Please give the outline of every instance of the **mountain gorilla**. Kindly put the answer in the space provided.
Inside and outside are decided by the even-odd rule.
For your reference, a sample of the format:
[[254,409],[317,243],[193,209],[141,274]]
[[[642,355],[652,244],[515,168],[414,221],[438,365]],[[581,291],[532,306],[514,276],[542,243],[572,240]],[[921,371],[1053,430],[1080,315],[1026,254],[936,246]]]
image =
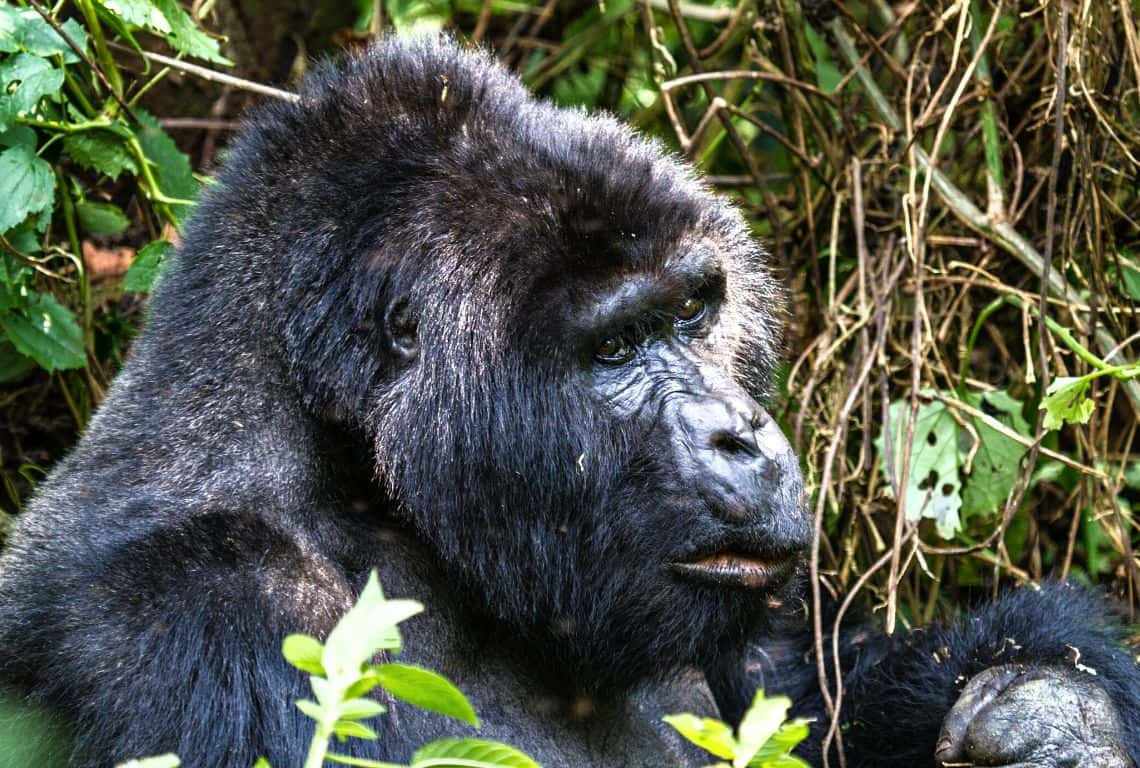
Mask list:
[[[280,657],[286,632],[325,633],[350,605],[370,569],[377,568],[388,594],[421,598],[430,610],[405,625],[406,659],[443,672],[469,693],[484,722],[481,734],[527,749],[547,768],[698,766],[709,762],[660,722],[661,715],[684,710],[736,719],[756,686],[790,694],[801,713],[821,720],[803,754],[816,761],[825,718],[803,618],[776,621],[772,605],[797,603],[795,573],[811,534],[797,461],[764,408],[780,338],[781,294],[737,210],[708,191],[690,170],[613,120],[540,103],[486,55],[464,51],[452,42],[388,40],[341,67],[323,67],[307,81],[298,104],[271,103],[254,117],[201,206],[151,305],[147,328],[84,437],[21,518],[4,558],[0,597],[0,665],[7,690],[58,714],[74,735],[73,766],[102,766],[131,757],[175,750],[187,766],[247,768],[259,754],[280,768],[301,764],[312,724],[292,705],[309,683]],[[847,766],[918,766],[946,762],[1020,766],[1129,765],[1140,756],[1140,677],[1107,605],[1084,591],[1058,585],[1009,595],[959,624],[890,640],[862,627],[844,639]],[[343,745],[354,754],[400,761],[429,739],[464,732],[454,721],[396,706],[380,721],[381,740]]]

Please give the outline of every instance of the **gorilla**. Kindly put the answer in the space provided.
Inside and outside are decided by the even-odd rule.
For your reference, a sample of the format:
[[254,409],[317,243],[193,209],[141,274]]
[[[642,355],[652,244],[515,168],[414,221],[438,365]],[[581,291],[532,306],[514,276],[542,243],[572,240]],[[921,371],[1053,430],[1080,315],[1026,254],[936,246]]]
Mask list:
[[[448,675],[469,694],[484,723],[479,734],[523,748],[547,768],[701,766],[710,761],[660,721],[679,710],[736,720],[756,687],[791,696],[797,714],[818,719],[801,755],[818,763],[827,721],[803,613],[774,607],[800,605],[802,552],[812,537],[797,459],[762,403],[768,397],[781,338],[781,291],[737,209],[710,192],[689,168],[613,120],[539,102],[489,57],[445,40],[385,40],[354,60],[315,71],[294,103],[270,103],[254,115],[201,204],[150,306],[147,327],[76,450],[59,464],[20,520],[0,565],[0,678],[8,695],[51,712],[70,729],[73,767],[172,751],[193,768],[247,768],[262,754],[280,768],[302,763],[312,723],[293,706],[309,683],[280,656],[285,633],[326,634],[376,568],[389,595],[421,598],[430,610],[404,625],[405,659]],[[842,733],[848,766],[1130,766],[1140,761],[1140,675],[1113,609],[1094,593],[1056,584],[1013,592],[956,623],[891,638],[856,625],[840,639],[845,677]],[[465,733],[465,725],[393,703],[377,742],[350,741],[343,752],[398,762],[429,739]]]

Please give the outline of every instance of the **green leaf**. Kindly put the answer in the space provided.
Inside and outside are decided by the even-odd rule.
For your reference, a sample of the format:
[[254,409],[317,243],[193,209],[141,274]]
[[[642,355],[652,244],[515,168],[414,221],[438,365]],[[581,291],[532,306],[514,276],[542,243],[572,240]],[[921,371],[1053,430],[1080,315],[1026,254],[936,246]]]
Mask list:
[[424,608],[421,603],[410,600],[387,600],[383,595],[376,572],[373,571],[357,602],[336,625],[327,638],[322,656],[322,664],[331,676],[356,676],[360,674],[361,667],[380,651],[393,649],[391,629],[400,622],[421,612]]
[[148,29],[163,36],[170,32],[171,27],[162,12],[149,0],[103,0],[102,5],[109,11],[130,27]]
[[165,267],[173,248],[169,242],[158,240],[150,243],[137,252],[123,280],[123,290],[133,292],[148,292],[153,290]]
[[359,720],[375,717],[387,711],[385,707],[375,700],[366,698],[354,698],[341,702],[338,708],[339,719],[348,720]]
[[[23,51],[42,56],[61,55],[66,63],[78,62],[80,58],[54,29],[33,9],[20,9],[7,5],[0,5],[0,52],[12,52]],[[88,41],[86,30],[74,19],[68,19],[61,24],[62,29],[82,50],[86,49]]]
[[49,164],[36,156],[30,148],[21,145],[7,148],[0,155],[0,233],[9,230],[24,220],[27,216],[51,208],[55,186],[55,177]]
[[1087,395],[1089,380],[1082,377],[1057,377],[1051,383],[1039,407],[1046,411],[1043,423],[1044,428],[1051,430],[1060,429],[1064,423],[1077,424],[1084,424],[1088,422],[1096,406]]
[[[282,653],[286,660],[296,668],[314,675],[325,676],[326,672],[320,660],[323,649],[323,645],[313,637],[303,634],[290,634],[283,640]],[[152,242],[147,248],[157,244]]]
[[779,729],[784,721],[791,706],[791,700],[785,696],[766,697],[762,688],[758,689],[754,697],[753,703],[744,715],[738,728],[737,747],[734,751],[733,768],[745,768],[760,749]]
[[188,13],[174,0],[154,0],[154,5],[161,13],[169,25],[169,32],[163,35],[167,42],[176,50],[182,53],[216,63],[231,65],[232,62],[220,54],[218,41],[211,37],[198,27]]
[[12,53],[20,50],[20,35],[24,22],[18,9],[5,4],[0,6],[0,53]]
[[271,765],[268,760],[264,757],[260,757],[256,762],[252,768],[271,768]]
[[178,768],[181,764],[179,758],[173,754],[166,754],[157,756],[131,760],[117,765],[116,768]]
[[28,357],[18,352],[12,344],[4,339],[0,338],[0,384],[8,383],[19,380],[35,367],[34,362]]
[[178,149],[171,137],[161,128],[154,117],[139,108],[134,111],[139,119],[137,138],[148,161],[154,165],[155,173],[161,191],[166,197],[186,201],[168,205],[177,224],[181,224],[193,209],[193,203],[197,198],[200,186],[194,178],[188,157]]
[[416,666],[392,663],[375,666],[371,671],[384,688],[396,698],[426,710],[458,719],[478,727],[478,719],[474,710],[462,692],[449,681],[437,673]]
[[101,173],[114,180],[125,170],[137,176],[139,170],[137,161],[127,148],[122,138],[111,131],[99,130],[93,130],[67,135],[63,141],[64,151],[81,166]]
[[[409,768],[442,768],[459,765],[465,768],[541,768],[534,760],[522,752],[512,747],[496,742],[471,738],[460,739],[446,738],[427,744],[414,753]],[[463,761],[462,764],[450,761]]]
[[789,768],[810,768],[807,763],[796,757],[789,755],[792,750],[810,734],[809,719],[798,718],[782,725],[778,730],[759,750],[749,764],[749,768],[772,768],[772,766],[785,766]]
[[76,209],[82,229],[93,236],[110,236],[121,233],[130,225],[130,221],[121,210],[114,204],[83,201],[76,205]]
[[663,717],[662,719],[680,733],[687,740],[718,757],[731,760],[737,748],[737,743],[730,726],[719,720],[699,717],[690,713],[682,713]]
[[324,716],[324,709],[316,702],[306,699],[301,699],[294,702],[296,707],[304,714],[313,719],[319,721],[323,720]]
[[85,367],[86,363],[83,335],[73,313],[61,304],[50,294],[31,292],[26,306],[12,309],[0,317],[0,325],[13,345],[19,352],[32,358],[47,371]]
[[[990,515],[1001,509],[1017,477],[1021,459],[1026,450],[1023,445],[979,419],[973,418],[971,422],[977,436],[976,447],[969,430],[960,430],[959,437],[963,462],[973,449],[973,460],[964,485],[962,511],[963,518],[978,514]],[[1030,425],[1022,415],[1022,402],[1013,398],[1003,389],[982,394],[970,393],[964,398],[968,404],[987,414],[1016,433],[1029,436],[1031,432]]]
[[0,130],[5,130],[17,118],[33,111],[42,97],[57,94],[64,82],[64,71],[53,67],[50,62],[37,56],[21,53],[0,64]]
[[24,146],[34,150],[38,141],[34,130],[28,126],[16,124],[3,131],[0,131],[0,146],[4,147],[19,146]]
[[[912,447],[907,477],[900,479],[911,404],[906,400],[898,400],[890,404],[888,411],[888,423],[875,442],[879,452],[881,470],[888,479],[892,476],[898,479],[905,491],[907,519],[914,522],[922,518],[934,519],[939,535],[946,539],[952,538],[961,528],[959,513],[962,504],[960,472],[963,458],[958,447],[958,425],[946,405],[937,401],[919,404],[914,427]],[[892,468],[888,468],[884,433],[890,435]]]
[[342,740],[349,738],[357,738],[369,740],[375,740],[378,734],[372,729],[358,722],[350,720],[338,720],[333,727],[333,732]]

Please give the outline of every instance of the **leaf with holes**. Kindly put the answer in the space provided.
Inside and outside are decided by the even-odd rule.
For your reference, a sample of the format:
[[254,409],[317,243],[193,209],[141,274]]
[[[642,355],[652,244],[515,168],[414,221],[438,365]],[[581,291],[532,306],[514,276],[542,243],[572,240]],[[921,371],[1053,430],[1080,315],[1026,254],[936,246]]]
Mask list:
[[[966,478],[962,498],[962,517],[993,514],[1002,508],[1017,476],[1021,459],[1026,450],[1022,444],[1004,434],[980,419],[974,417],[971,421],[977,436],[976,445],[973,437],[968,430],[960,430],[959,438],[963,462],[974,452],[969,473]],[[1016,433],[1030,437],[1031,426],[1022,414],[1023,403],[1001,389],[981,394],[969,393],[965,399],[966,403],[983,412]]]
[[0,318],[0,327],[17,350],[36,361],[40,366],[49,371],[85,367],[86,359],[82,332],[73,313],[61,304],[50,294],[31,292],[25,306],[12,308]]
[[[963,459],[958,446],[959,427],[946,405],[940,402],[920,402],[914,424],[913,440],[907,478],[902,478],[901,473],[911,405],[907,399],[890,403],[887,427],[875,441],[880,457],[880,468],[893,488],[896,481],[904,489],[907,520],[914,522],[926,517],[935,521],[939,535],[946,539],[952,538],[961,528],[960,511],[962,504],[960,472]],[[887,458],[887,436],[889,436],[890,461]]]
[[56,94],[62,87],[64,80],[64,71],[56,68],[47,60],[30,54],[21,53],[0,64],[0,130],[5,130],[19,117],[32,112],[42,98]]

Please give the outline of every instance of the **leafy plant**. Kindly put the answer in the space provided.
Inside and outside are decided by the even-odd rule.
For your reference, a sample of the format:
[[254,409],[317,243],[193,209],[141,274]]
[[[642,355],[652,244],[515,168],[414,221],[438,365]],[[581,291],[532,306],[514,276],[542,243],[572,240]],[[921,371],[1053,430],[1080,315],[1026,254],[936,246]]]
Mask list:
[[95,299],[83,246],[85,238],[122,237],[130,230],[149,233],[153,243],[140,250],[123,286],[132,292],[152,289],[168,246],[159,233],[178,226],[190,211],[200,188],[188,160],[154,119],[137,105],[140,97],[168,71],[152,71],[144,58],[142,76],[129,75],[113,51],[129,57],[142,53],[141,34],[160,38],[174,53],[226,65],[218,45],[175,0],[77,0],[56,4],[50,11],[35,0],[15,2],[0,0],[0,382],[15,379],[35,366],[51,371],[85,368],[96,352]]
[[785,696],[766,697],[762,688],[756,692],[753,702],[744,715],[735,733],[729,725],[719,720],[686,713],[667,716],[663,719],[689,741],[725,761],[714,764],[711,768],[811,768],[804,760],[791,754],[792,750],[808,736],[810,720],[801,718],[787,721],[787,714],[792,702]]

